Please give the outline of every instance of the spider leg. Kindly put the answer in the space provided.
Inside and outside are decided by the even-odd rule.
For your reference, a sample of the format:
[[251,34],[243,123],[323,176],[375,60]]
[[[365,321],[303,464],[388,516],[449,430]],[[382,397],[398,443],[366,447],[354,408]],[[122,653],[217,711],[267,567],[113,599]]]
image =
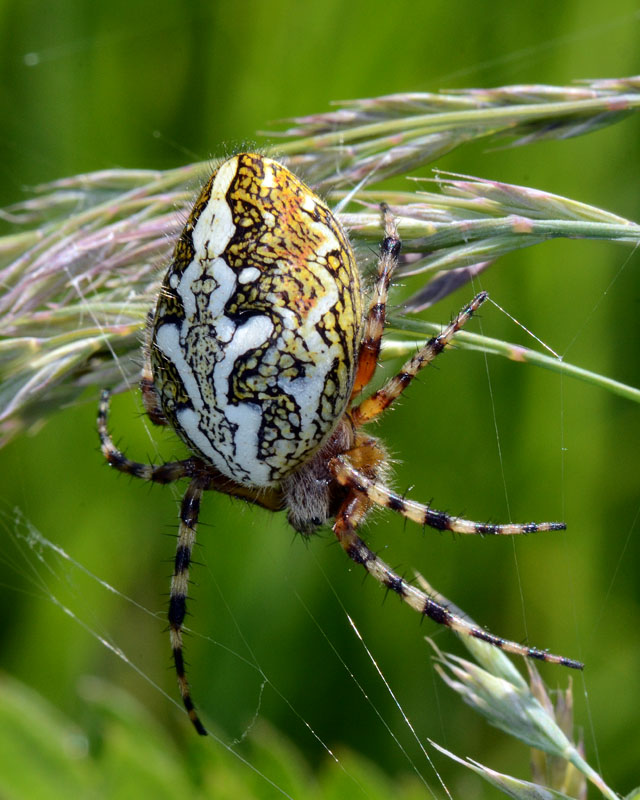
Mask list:
[[160,425],[167,425],[168,421],[161,407],[160,401],[154,385],[150,351],[152,338],[154,314],[152,310],[147,314],[145,337],[143,347],[143,365],[140,383],[140,388],[143,402],[147,415],[153,424]]
[[486,292],[481,292],[469,303],[439,335],[431,339],[406,362],[398,374],[390,379],[377,391],[349,411],[355,425],[359,426],[377,417],[397,399],[407,387],[420,370],[433,361],[445,348],[450,342],[455,333],[463,327],[488,296]]
[[204,490],[212,487],[212,476],[203,470],[203,465],[196,459],[172,462],[156,466],[132,461],[125,456],[114,444],[107,428],[110,392],[105,389],[101,395],[97,422],[102,452],[110,465],[123,472],[144,480],[165,484],[186,477],[197,475],[190,483],[182,500],[180,512],[180,525],[171,586],[168,617],[171,643],[180,692],[184,705],[193,724],[199,734],[203,735],[207,733],[194,708],[186,676],[183,653],[182,628],[186,611],[189,569],[191,553],[195,539],[201,497]]
[[183,652],[182,628],[186,612],[186,603],[188,595],[189,568],[192,549],[195,542],[197,524],[203,487],[199,479],[190,482],[181,503],[179,532],[174,565],[174,571],[171,583],[168,618],[171,644],[180,694],[191,721],[200,735],[207,735],[207,731],[198,716],[191,697],[189,685],[186,675]]
[[356,528],[364,517],[372,502],[368,496],[351,491],[344,501],[337,514],[333,530],[346,553],[354,562],[362,565],[369,574],[386,587],[397,594],[405,602],[420,614],[450,628],[458,634],[470,636],[486,642],[506,652],[547,662],[560,664],[575,669],[583,669],[583,663],[571,659],[501,638],[472,624],[463,617],[449,610],[446,606],[406,581],[377,556],[356,533]]
[[197,467],[197,462],[194,458],[157,465],[146,464],[130,460],[116,447],[108,430],[108,419],[110,396],[109,390],[102,390],[98,411],[97,425],[102,453],[109,464],[118,470],[143,480],[157,483],[166,484],[192,475]]
[[203,490],[213,490],[239,498],[274,511],[281,510],[283,506],[282,493],[276,488],[258,489],[238,484],[227,478],[210,465],[195,457],[156,465],[142,463],[130,460],[114,444],[107,425],[110,395],[109,390],[103,390],[99,405],[97,424],[102,453],[110,465],[120,471],[146,481],[164,484],[170,483],[186,477],[197,477],[201,480]]
[[376,369],[381,345],[386,313],[386,305],[391,277],[396,268],[401,247],[401,242],[397,234],[396,223],[387,205],[383,203],[380,208],[382,214],[385,234],[380,246],[380,255],[378,265],[378,275],[376,284],[370,304],[358,355],[356,374],[351,396],[352,400],[369,383]]
[[548,531],[565,530],[566,524],[558,522],[550,522],[515,524],[496,524],[476,522],[447,514],[411,500],[407,500],[376,480],[369,477],[352,465],[346,455],[340,455],[330,460],[329,469],[339,483],[368,498],[370,504],[388,508],[421,525],[440,530],[446,530],[461,534],[498,535],[515,535]]

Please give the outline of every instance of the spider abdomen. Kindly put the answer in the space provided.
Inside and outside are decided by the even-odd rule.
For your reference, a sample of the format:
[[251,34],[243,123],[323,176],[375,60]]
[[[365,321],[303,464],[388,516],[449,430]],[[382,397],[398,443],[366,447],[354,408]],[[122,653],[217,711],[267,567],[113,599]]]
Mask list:
[[344,231],[329,209],[315,194],[281,164],[255,154],[239,154],[222,163],[202,191],[178,241],[158,299],[151,334],[151,358],[154,386],[165,414],[186,444],[234,481],[253,486],[276,486],[326,441],[346,408],[353,383],[362,323],[361,292],[354,256]]

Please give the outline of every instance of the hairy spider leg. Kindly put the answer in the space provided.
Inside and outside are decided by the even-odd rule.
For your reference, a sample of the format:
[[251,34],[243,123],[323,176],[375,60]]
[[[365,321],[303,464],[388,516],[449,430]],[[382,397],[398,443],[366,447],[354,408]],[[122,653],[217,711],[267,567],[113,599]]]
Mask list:
[[580,662],[501,638],[472,624],[461,616],[452,612],[444,605],[409,583],[399,575],[377,556],[357,534],[356,530],[371,506],[372,500],[365,494],[360,494],[352,490],[344,500],[337,514],[334,531],[340,543],[347,554],[354,562],[362,565],[369,574],[386,587],[397,594],[402,600],[419,613],[451,629],[459,634],[473,637],[486,642],[506,652],[551,663],[555,663],[575,669],[583,669],[584,665]]
[[146,481],[162,484],[170,483],[194,474],[198,465],[198,460],[193,458],[156,465],[142,463],[130,460],[116,447],[108,430],[108,418],[110,398],[110,390],[102,390],[98,410],[97,425],[102,453],[109,464],[120,471]]
[[[180,693],[189,716],[198,733],[205,736],[207,732],[195,711],[186,676],[183,652],[182,629],[186,608],[189,564],[191,560],[191,551],[194,543],[201,495],[203,491],[213,490],[235,496],[273,511],[282,509],[282,494],[275,489],[259,490],[236,484],[223,476],[213,467],[194,457],[183,460],[154,465],[137,462],[128,458],[116,447],[108,430],[108,420],[110,392],[103,389],[99,403],[97,425],[103,455],[109,464],[119,471],[149,482],[167,484],[183,478],[192,478],[181,503],[179,533],[169,601],[169,625],[171,644]],[[155,396],[155,390],[151,386],[150,397]]]
[[434,360],[445,348],[451,341],[452,337],[470,320],[472,316],[488,297],[487,292],[482,292],[477,295],[471,301],[438,336],[432,338],[421,348],[404,364],[399,373],[387,381],[382,387],[349,411],[355,425],[359,426],[376,418],[396,400],[420,371]]
[[[207,731],[197,715],[191,696],[185,670],[182,637],[182,628],[186,610],[189,568],[191,553],[195,539],[200,500],[204,488],[202,478],[195,477],[190,483],[182,500],[180,512],[180,524],[170,594],[168,615],[171,644],[180,693],[190,719],[199,734],[206,735]],[[99,404],[98,427],[102,452],[109,464],[120,471],[147,481],[165,484],[196,474],[200,463],[196,458],[153,466],[129,460],[114,444],[107,428],[110,394],[108,390],[103,390]]]
[[171,483],[183,478],[199,478],[203,491],[215,491],[239,498],[272,511],[283,510],[283,493],[278,488],[256,488],[236,483],[220,473],[215,467],[194,456],[181,460],[156,465],[137,462],[130,459],[115,445],[108,429],[108,418],[110,398],[110,390],[102,390],[98,411],[97,426],[103,455],[110,465],[120,471],[145,481],[163,484]]
[[154,315],[152,310],[147,315],[145,335],[143,347],[143,365],[139,384],[143,403],[147,415],[152,423],[159,426],[165,426],[169,424],[167,419],[162,409],[158,395],[154,385],[150,348],[151,348],[152,330]]
[[420,525],[461,534],[492,535],[516,535],[548,531],[565,530],[567,525],[557,522],[493,524],[473,521],[450,515],[414,501],[407,500],[379,482],[369,477],[350,463],[350,453],[334,457],[330,463],[329,469],[339,483],[368,498],[371,503],[397,512],[403,516]]
[[195,542],[198,518],[203,487],[198,478],[190,482],[181,503],[179,532],[174,565],[174,571],[171,582],[168,617],[171,645],[180,694],[189,717],[199,735],[207,735],[207,731],[196,712],[192,699],[185,669],[182,632],[188,594],[189,572],[192,549]]
[[401,245],[397,232],[396,222],[388,206],[383,203],[380,207],[382,215],[385,236],[380,245],[380,255],[378,263],[378,277],[370,303],[358,355],[356,375],[351,395],[351,401],[370,382],[375,372],[380,351],[386,315],[386,306],[390,281],[397,266]]

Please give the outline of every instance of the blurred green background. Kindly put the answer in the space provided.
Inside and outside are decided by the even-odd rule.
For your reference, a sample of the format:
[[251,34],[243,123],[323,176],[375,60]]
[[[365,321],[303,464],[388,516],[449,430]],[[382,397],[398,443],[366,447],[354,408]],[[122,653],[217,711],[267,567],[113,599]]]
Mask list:
[[[622,76],[640,72],[640,19],[635,2],[424,2],[252,0],[243,3],[113,0],[109,3],[4,1],[0,5],[0,206],[23,199],[27,186],[78,172],[115,167],[167,168],[266,141],[255,134],[280,118],[327,110],[329,101],[387,93]],[[622,794],[640,783],[638,721],[640,704],[639,473],[640,416],[638,406],[592,387],[528,366],[456,351],[428,373],[378,429],[396,458],[396,486],[438,507],[483,520],[565,519],[568,533],[508,541],[457,539],[418,529],[389,514],[375,515],[366,532],[373,547],[410,576],[416,567],[443,593],[493,632],[584,660],[588,670],[574,677],[577,721],[584,733],[588,758]],[[228,743],[242,736],[257,714],[294,742],[312,767],[331,761],[309,728],[333,751],[357,750],[395,780],[413,769],[349,674],[350,670],[432,787],[434,777],[348,622],[350,614],[422,741],[428,738],[504,772],[528,778],[527,751],[474,716],[435,676],[424,636],[433,636],[442,649],[463,650],[451,634],[425,622],[352,569],[328,531],[305,546],[278,517],[213,494],[204,501],[189,623],[196,633],[187,643],[193,694],[205,718]],[[163,619],[179,490],[150,488],[111,473],[103,465],[93,428],[97,399],[93,391],[80,406],[61,408],[37,434],[15,441],[0,453],[2,551],[0,585],[5,620],[0,631],[1,669],[41,693],[84,730],[98,730],[100,716],[82,689],[85,676],[97,676],[132,694],[181,746],[195,737],[182,712],[161,693],[177,698]],[[570,362],[640,386],[638,256],[629,248],[602,243],[557,241],[504,258],[481,281],[494,299]],[[437,164],[444,169],[539,187],[640,220],[640,119],[633,118],[584,138],[508,150],[484,143],[456,151]],[[113,401],[112,428],[130,456],[144,460],[151,449],[136,396]],[[160,617],[154,618],[65,562],[16,541],[15,510],[92,574]],[[453,797],[493,796],[459,767],[434,754],[434,759]],[[485,334],[530,345],[522,331],[492,306],[481,315]],[[472,293],[466,289],[430,310],[425,318],[445,322]],[[543,665],[543,677],[553,686],[566,684],[568,672]],[[100,636],[122,649],[148,681],[102,645]],[[159,442],[164,455],[181,455],[180,445],[166,437]],[[50,602],[49,592],[70,608],[83,625]],[[215,758],[217,744],[207,741],[201,758]],[[276,692],[248,662],[255,658]]]

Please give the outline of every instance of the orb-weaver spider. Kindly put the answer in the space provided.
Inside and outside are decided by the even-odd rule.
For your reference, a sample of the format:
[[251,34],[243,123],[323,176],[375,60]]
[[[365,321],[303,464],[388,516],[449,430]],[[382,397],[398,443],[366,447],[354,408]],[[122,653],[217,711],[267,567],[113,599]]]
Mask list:
[[473,636],[511,653],[581,669],[581,663],[506,640],[478,628],[405,580],[371,551],[356,532],[373,506],[384,506],[422,525],[463,534],[515,534],[564,529],[564,523],[484,524],[452,516],[401,497],[385,485],[390,463],[383,444],[363,429],[395,401],[420,370],[435,359],[487,298],[480,292],[437,337],[424,344],[382,388],[362,400],[360,395],[373,378],[381,345],[388,289],[402,247],[390,209],[382,207],[384,230],[374,291],[365,316],[359,274],[348,238],[330,209],[283,165],[259,155],[243,153],[222,162],[200,194],[178,241],[148,326],[141,389],[146,412],[153,423],[172,427],[194,453],[189,458],[156,466],[130,461],[114,444],[107,428],[109,392],[102,393],[98,421],[102,452],[112,467],[141,479],[161,483],[190,479],[181,505],[179,535],[168,608],[171,642],[182,700],[198,733],[206,733],[192,702],[183,659],[182,628],[186,610],[188,576],[202,493],[214,489],[275,511],[286,509],[292,528],[307,535],[333,518],[335,535],[349,557],[418,612],[463,634]]

